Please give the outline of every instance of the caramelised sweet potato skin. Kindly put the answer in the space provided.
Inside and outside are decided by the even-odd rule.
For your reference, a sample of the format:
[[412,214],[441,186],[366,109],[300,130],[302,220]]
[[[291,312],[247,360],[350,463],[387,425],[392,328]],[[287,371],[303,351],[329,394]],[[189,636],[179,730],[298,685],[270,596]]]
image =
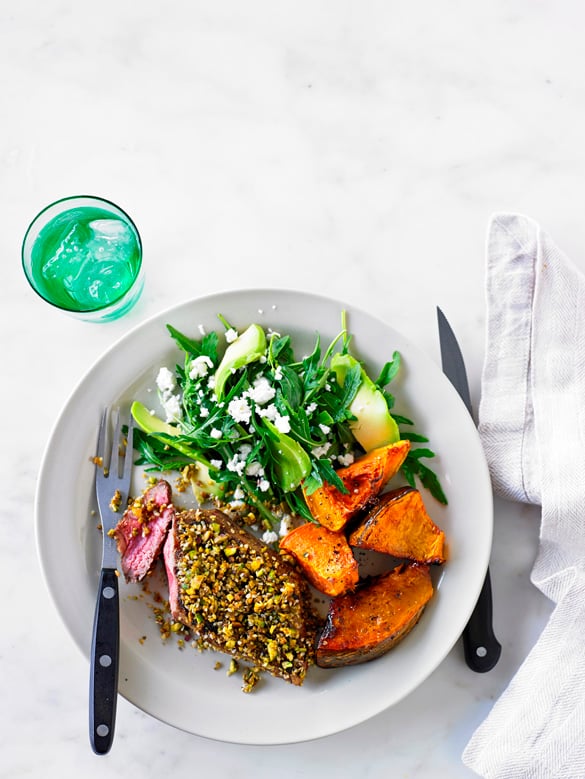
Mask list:
[[290,531],[280,542],[280,549],[292,556],[310,583],[321,592],[330,596],[336,596],[355,588],[359,580],[358,565],[344,534],[309,522]]
[[304,491],[304,496],[313,517],[321,525],[335,531],[343,529],[348,521],[367,506],[382,490],[388,481],[398,472],[410,449],[410,441],[401,440],[395,443],[372,450],[347,467],[340,469],[336,472],[348,490],[346,495],[330,484],[325,483],[311,494]]
[[371,550],[422,563],[441,564],[445,562],[444,533],[433,521],[427,512],[420,492],[410,487],[403,487],[381,495],[369,513],[349,535],[350,546]]
[[399,643],[416,625],[433,594],[429,565],[402,564],[391,571],[370,580],[353,593],[347,593],[332,600],[325,625],[317,643],[316,664],[324,668],[330,668],[363,663],[380,657]]

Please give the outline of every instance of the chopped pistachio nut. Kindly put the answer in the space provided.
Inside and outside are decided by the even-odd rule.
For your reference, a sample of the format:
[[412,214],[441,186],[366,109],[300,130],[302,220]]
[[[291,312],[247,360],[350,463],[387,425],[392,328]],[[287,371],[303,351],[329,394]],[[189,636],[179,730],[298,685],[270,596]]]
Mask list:
[[121,491],[117,489],[116,490],[110,502],[109,506],[112,512],[116,513],[119,511],[122,499]]
[[260,673],[259,669],[255,668],[246,669],[243,673],[243,683],[242,690],[246,693],[251,692],[256,686],[260,680]]

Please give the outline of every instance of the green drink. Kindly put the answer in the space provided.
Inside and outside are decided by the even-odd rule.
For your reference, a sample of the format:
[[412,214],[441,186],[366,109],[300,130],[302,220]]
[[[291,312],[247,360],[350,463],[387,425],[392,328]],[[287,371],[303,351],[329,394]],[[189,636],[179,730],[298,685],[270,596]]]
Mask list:
[[53,305],[83,318],[95,321],[105,321],[119,317],[132,306],[140,294],[143,285],[141,244],[139,234],[129,217],[115,205],[100,198],[86,197],[67,198],[51,205],[37,216],[27,231],[23,246],[23,265],[30,283],[38,294]]

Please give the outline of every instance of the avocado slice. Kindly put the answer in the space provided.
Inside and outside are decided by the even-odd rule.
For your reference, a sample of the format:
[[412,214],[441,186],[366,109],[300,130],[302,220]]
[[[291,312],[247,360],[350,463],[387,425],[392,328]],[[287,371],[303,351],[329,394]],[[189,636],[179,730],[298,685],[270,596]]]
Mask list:
[[266,439],[274,462],[274,469],[280,485],[284,492],[290,492],[295,490],[310,472],[311,468],[311,461],[308,454],[297,441],[285,433],[281,433],[271,421],[264,419],[263,423],[272,435]]
[[338,383],[343,385],[347,372],[356,365],[360,365],[361,371],[361,383],[357,392],[349,407],[350,412],[357,419],[349,423],[354,436],[366,452],[388,444],[394,443],[400,439],[400,432],[396,422],[389,412],[385,397],[381,391],[369,377],[363,368],[355,358],[348,354],[337,353],[331,358],[331,368],[335,372]]
[[260,359],[266,352],[266,339],[264,331],[258,324],[252,324],[235,340],[227,348],[215,374],[215,394],[218,399],[222,397],[226,382],[234,371]]
[[134,401],[131,407],[131,413],[137,425],[146,433],[172,447],[194,461],[203,463],[209,465],[208,461],[197,451],[184,442],[172,440],[181,434],[178,428],[165,422],[155,415],[152,415],[146,407],[138,401]]
[[179,434],[177,427],[169,424],[152,414],[143,404],[138,401],[133,401],[131,408],[131,413],[137,425],[146,433],[162,433],[171,436],[175,436]]

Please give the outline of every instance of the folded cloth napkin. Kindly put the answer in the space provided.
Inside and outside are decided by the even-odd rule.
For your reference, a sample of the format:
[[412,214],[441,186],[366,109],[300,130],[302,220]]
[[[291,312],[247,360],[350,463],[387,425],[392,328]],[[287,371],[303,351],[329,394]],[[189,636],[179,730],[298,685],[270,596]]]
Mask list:
[[549,621],[526,660],[464,751],[463,762],[485,779],[585,779],[585,278],[534,221],[520,215],[498,214],[493,217],[488,234],[487,259],[487,348],[482,378],[479,427],[495,491],[510,499],[538,504],[542,511],[539,550],[531,575],[533,583],[556,604]]

